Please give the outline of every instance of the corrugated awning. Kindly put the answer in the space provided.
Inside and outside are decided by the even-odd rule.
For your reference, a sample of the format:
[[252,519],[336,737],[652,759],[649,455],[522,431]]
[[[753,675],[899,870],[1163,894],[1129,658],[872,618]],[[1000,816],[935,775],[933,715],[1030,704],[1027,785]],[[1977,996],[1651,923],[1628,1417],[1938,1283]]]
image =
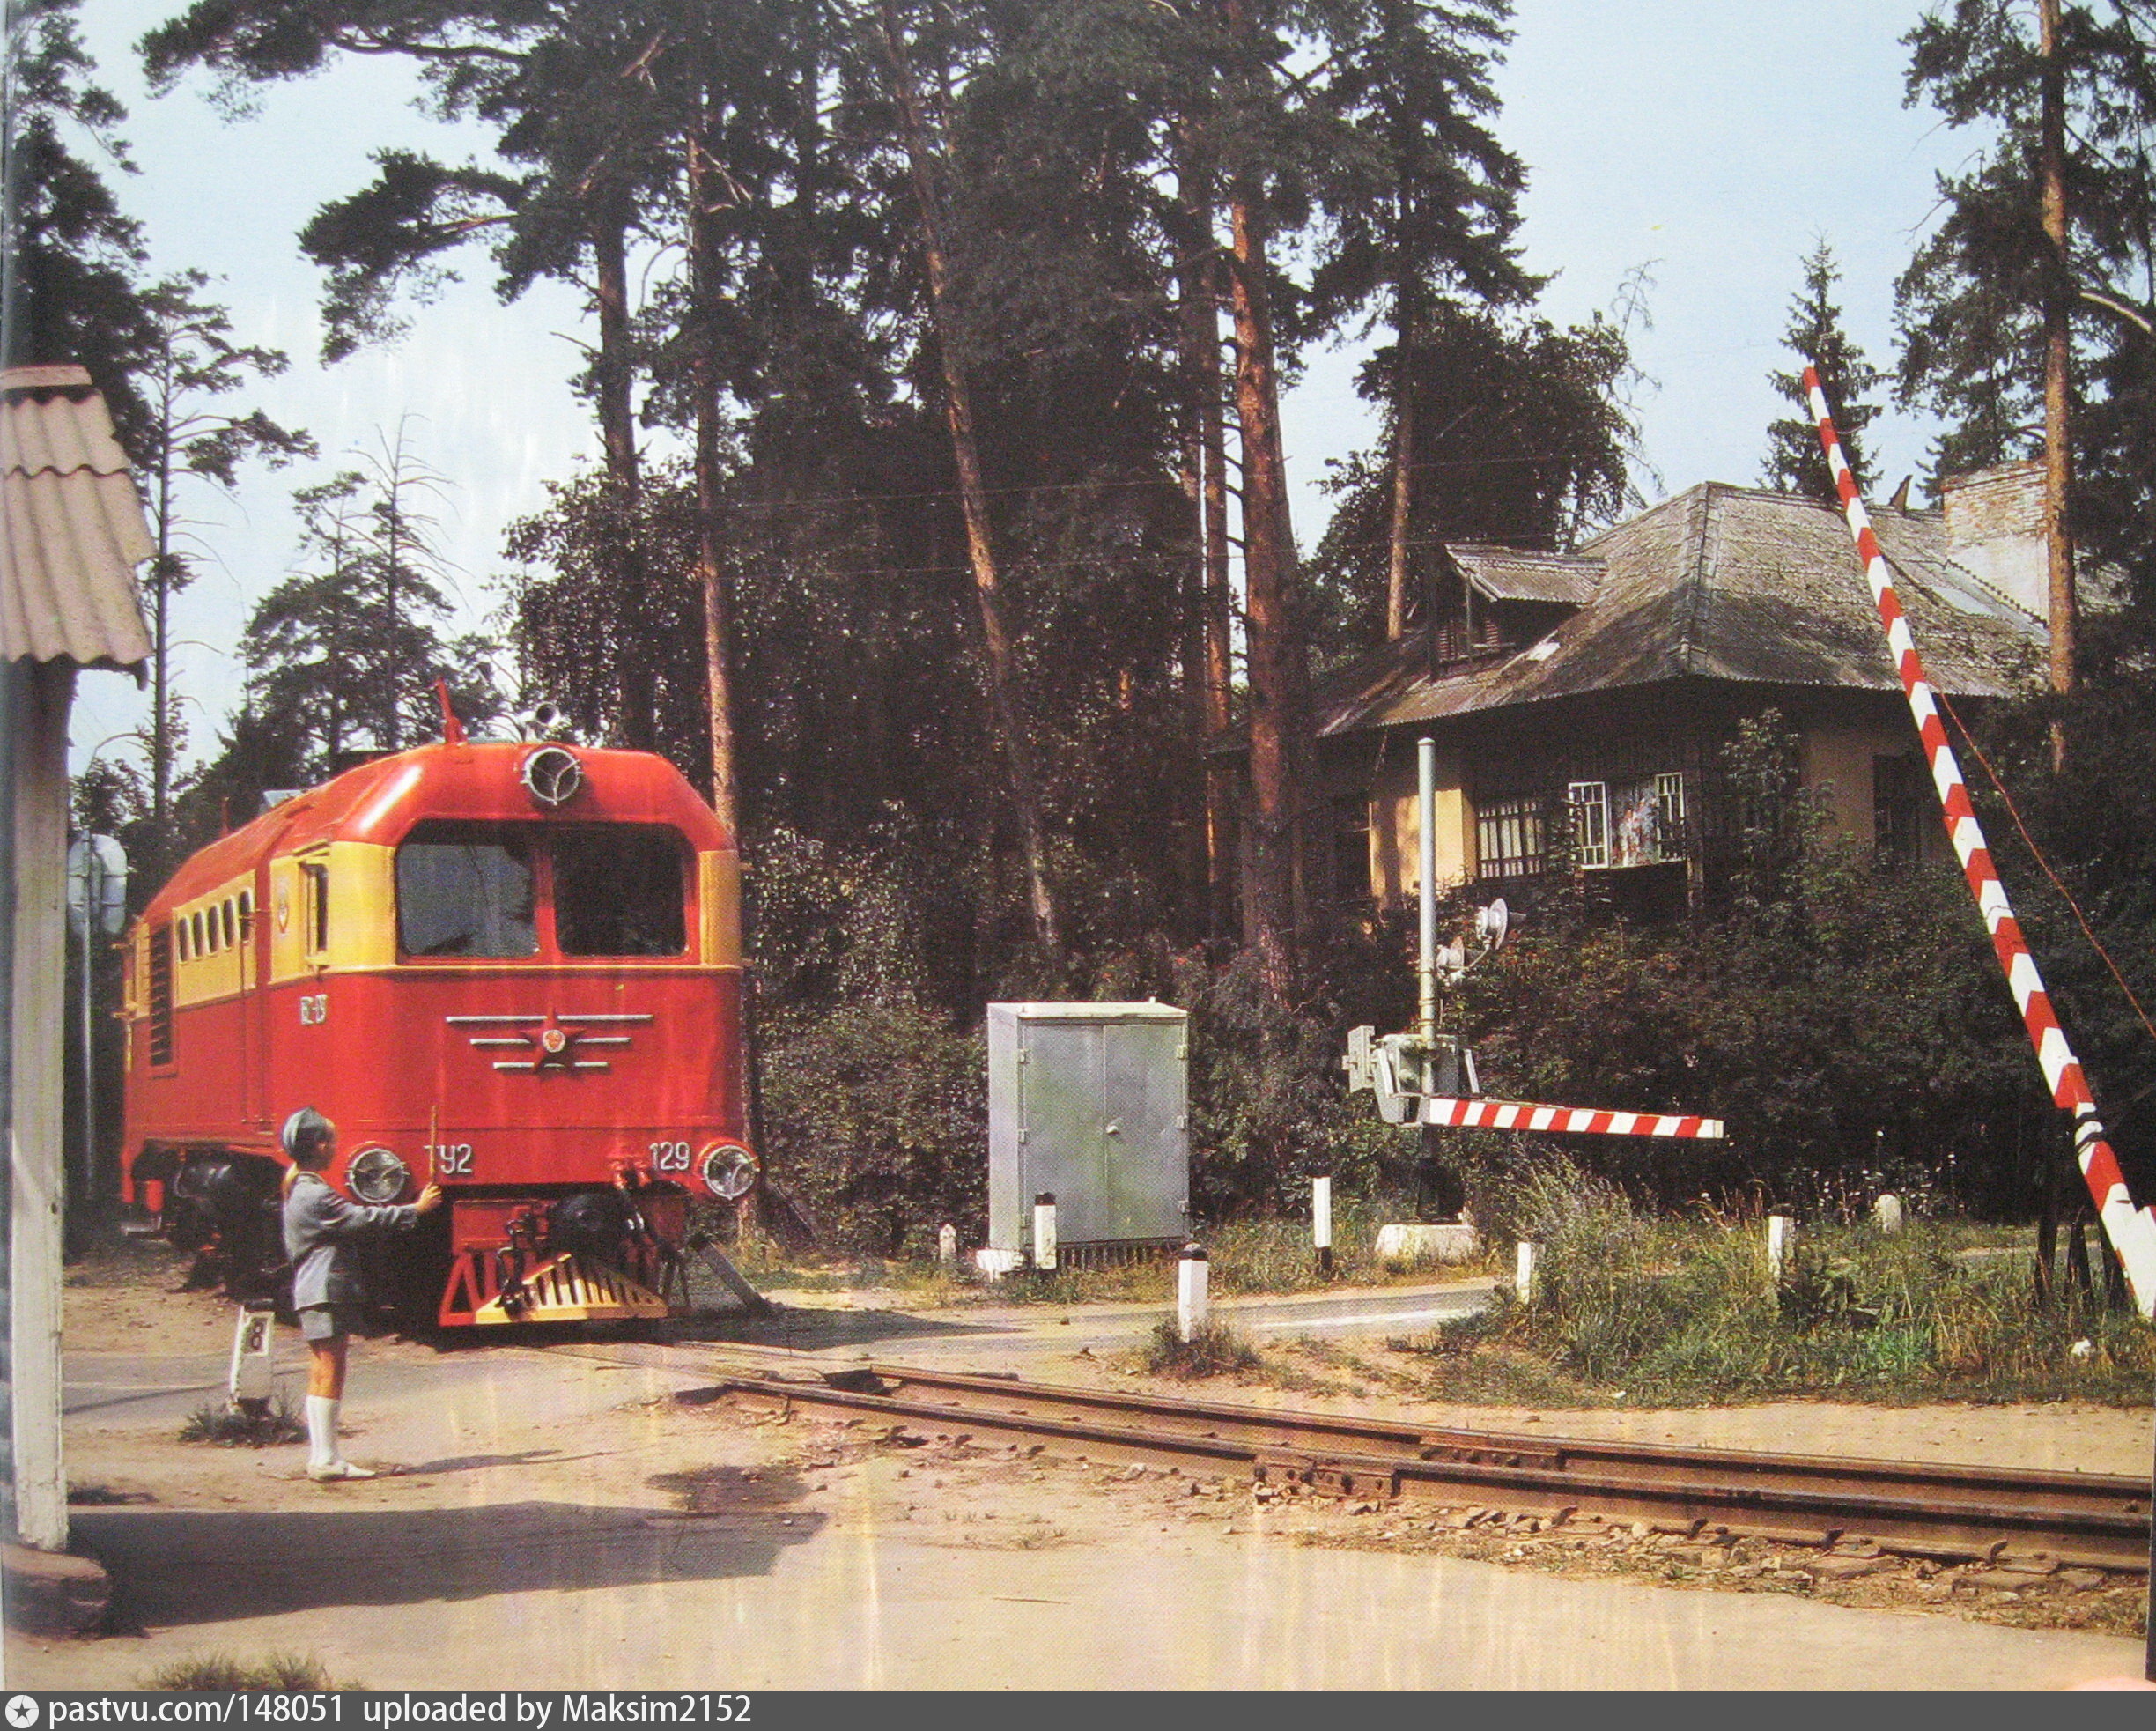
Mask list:
[[105,402],[80,366],[50,366],[0,371],[0,656],[129,670],[144,665],[153,651],[133,572],[155,550],[126,457],[116,439]]

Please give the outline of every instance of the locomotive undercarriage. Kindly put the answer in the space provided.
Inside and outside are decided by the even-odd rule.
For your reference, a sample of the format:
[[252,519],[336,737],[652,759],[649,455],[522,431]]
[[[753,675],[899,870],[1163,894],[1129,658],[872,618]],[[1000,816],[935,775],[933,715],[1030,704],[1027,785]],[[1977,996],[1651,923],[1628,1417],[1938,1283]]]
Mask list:
[[[368,1290],[380,1320],[410,1328],[656,1319],[682,1313],[690,1305],[683,1253],[686,1198],[675,1187],[549,1185],[498,1191],[459,1189],[447,1208],[420,1220],[410,1233],[360,1246]],[[172,1243],[196,1256],[187,1283],[191,1290],[217,1287],[238,1303],[274,1303],[281,1314],[291,1316],[291,1271],[284,1254],[280,1224],[283,1165],[260,1155],[218,1145],[145,1149],[135,1175],[163,1184],[162,1230]]]

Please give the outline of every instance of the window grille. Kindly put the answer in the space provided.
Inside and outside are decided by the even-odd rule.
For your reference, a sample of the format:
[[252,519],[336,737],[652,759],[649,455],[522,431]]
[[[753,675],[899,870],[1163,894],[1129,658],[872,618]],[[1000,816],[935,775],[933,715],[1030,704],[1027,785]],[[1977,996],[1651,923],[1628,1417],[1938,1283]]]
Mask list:
[[1680,772],[1665,772],[1655,775],[1655,790],[1659,810],[1663,858],[1674,858],[1682,856],[1687,813],[1684,776]]
[[1568,800],[1572,816],[1575,863],[1583,869],[1606,869],[1610,864],[1608,795],[1605,781],[1574,781],[1568,785]]
[[1478,875],[1485,879],[1539,876],[1544,868],[1545,844],[1541,802],[1538,795],[1522,795],[1484,803],[1479,810],[1477,820]]
[[174,998],[173,987],[174,932],[170,924],[152,928],[149,946],[149,1059],[153,1067],[166,1066],[174,1062]]

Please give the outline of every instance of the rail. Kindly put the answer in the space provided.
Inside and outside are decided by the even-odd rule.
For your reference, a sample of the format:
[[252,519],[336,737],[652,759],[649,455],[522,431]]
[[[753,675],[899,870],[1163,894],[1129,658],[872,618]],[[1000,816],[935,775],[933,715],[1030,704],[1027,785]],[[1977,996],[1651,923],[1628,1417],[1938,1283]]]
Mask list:
[[1718,1450],[1456,1428],[1055,1385],[873,1363],[826,1372],[802,1368],[727,1370],[717,1385],[680,1397],[836,1409],[890,1420],[951,1439],[1024,1439],[1090,1459],[1178,1464],[1195,1472],[1247,1472],[1258,1483],[1293,1483],[1347,1497],[1478,1505],[1553,1518],[1640,1521],[1658,1531],[1755,1535],[1792,1544],[1869,1541],[1885,1551],[1946,1560],[2017,1557],[2142,1573],[2149,1567],[2150,1488],[2144,1480],[2114,1476]]

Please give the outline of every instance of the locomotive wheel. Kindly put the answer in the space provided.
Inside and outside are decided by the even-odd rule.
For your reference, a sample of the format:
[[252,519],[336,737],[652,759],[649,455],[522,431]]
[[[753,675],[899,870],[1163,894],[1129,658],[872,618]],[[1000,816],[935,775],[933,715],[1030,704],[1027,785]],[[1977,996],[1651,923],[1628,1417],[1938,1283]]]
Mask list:
[[266,1158],[230,1150],[192,1152],[182,1158],[167,1185],[166,1232],[176,1246],[196,1253],[188,1286],[217,1286],[237,1303],[273,1300],[289,1314],[290,1275],[284,1263],[279,1212],[282,1167]]

